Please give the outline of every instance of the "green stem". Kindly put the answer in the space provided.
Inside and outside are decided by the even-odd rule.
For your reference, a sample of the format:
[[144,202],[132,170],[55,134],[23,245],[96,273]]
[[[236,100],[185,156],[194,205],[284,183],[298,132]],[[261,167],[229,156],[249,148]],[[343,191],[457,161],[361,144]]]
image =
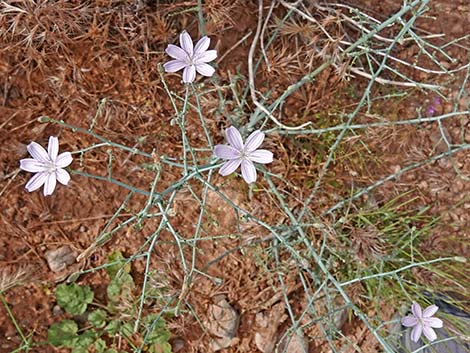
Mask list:
[[4,305],[5,308],[7,312],[17,331],[21,337],[23,342],[26,347],[29,347],[29,343],[18,324],[6,300],[2,291],[0,291],[0,299]]

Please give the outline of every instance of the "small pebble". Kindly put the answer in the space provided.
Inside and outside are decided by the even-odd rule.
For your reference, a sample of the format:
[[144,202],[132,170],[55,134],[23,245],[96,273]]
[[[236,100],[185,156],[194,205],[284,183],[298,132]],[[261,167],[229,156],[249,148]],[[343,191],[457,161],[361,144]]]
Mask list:
[[63,312],[63,311],[59,305],[55,305],[52,310],[53,317],[54,316],[58,316],[64,313]]

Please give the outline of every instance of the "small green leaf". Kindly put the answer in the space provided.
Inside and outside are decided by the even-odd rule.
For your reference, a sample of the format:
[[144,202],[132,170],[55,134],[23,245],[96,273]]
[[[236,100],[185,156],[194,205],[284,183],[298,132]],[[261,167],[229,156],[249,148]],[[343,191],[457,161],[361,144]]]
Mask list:
[[128,337],[132,336],[133,332],[133,326],[131,323],[127,322],[122,325],[121,324],[120,332],[124,337]]
[[107,289],[107,294],[108,298],[112,301],[116,301],[120,298],[119,297],[121,291],[121,287],[119,283],[117,281],[113,280],[108,284]]
[[67,347],[73,347],[74,341],[77,337],[78,326],[74,321],[70,320],[64,320],[59,322],[52,324],[48,331],[48,342],[56,347],[62,346]]
[[95,341],[94,346],[96,353],[104,353],[106,349],[106,342],[102,339],[100,338]]
[[124,323],[118,320],[114,320],[110,322],[109,322],[107,326],[106,325],[105,330],[110,336],[113,335],[119,334],[125,337],[129,337],[132,336],[133,332],[133,327],[131,323]]
[[107,350],[106,349],[105,353],[118,353],[118,351],[112,348],[111,348]]
[[88,353],[88,352],[87,348],[81,347],[74,347],[71,352],[72,353]]
[[107,294],[110,301],[115,302],[125,298],[130,298],[132,290],[135,286],[133,279],[131,275],[127,273],[121,273],[112,279],[107,288]]
[[166,342],[165,343],[159,344],[155,344],[149,347],[147,351],[147,352],[152,353],[172,353],[172,348],[170,343]]
[[151,314],[144,318],[143,322],[149,331],[151,329],[146,338],[149,345],[149,353],[171,353],[172,351],[171,346],[168,342],[171,336],[171,334],[167,327],[164,319],[160,317],[160,318],[155,314]]
[[81,286],[73,283],[68,285],[64,284],[59,285],[56,290],[56,295],[57,303],[69,313],[73,315],[78,315],[83,314],[86,310],[88,304],[92,302],[93,298],[93,293],[88,286]]
[[96,338],[96,334],[94,331],[88,330],[82,334],[75,338],[73,344],[73,348],[72,353],[86,353],[88,352],[88,348],[91,347]]
[[89,316],[88,315],[88,320],[92,326],[99,328],[103,328],[105,326],[107,317],[107,313],[103,310],[102,309],[98,309],[92,312],[91,312]]
[[115,251],[108,256],[108,262],[110,263],[114,263],[110,266],[105,268],[107,273],[111,279],[115,278],[117,273],[119,272],[124,273],[130,273],[131,267],[130,263],[126,263],[126,259],[125,259],[120,251]]
[[119,321],[115,320],[112,321],[111,320],[105,328],[105,331],[111,336],[116,334],[119,332],[119,328],[120,324]]

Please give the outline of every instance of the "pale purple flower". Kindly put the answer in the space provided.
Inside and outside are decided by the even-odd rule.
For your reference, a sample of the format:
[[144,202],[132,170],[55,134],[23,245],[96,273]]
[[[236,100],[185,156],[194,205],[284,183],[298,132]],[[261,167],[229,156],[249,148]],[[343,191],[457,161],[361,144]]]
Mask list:
[[436,97],[433,99],[433,103],[428,106],[426,110],[426,116],[430,117],[434,115],[441,104],[441,102],[440,98]]
[[426,115],[429,117],[432,117],[435,113],[436,111],[434,107],[433,106],[429,106],[426,111]]
[[423,311],[421,307],[418,303],[414,302],[411,307],[412,315],[408,315],[402,318],[401,322],[403,326],[408,327],[413,327],[411,334],[411,339],[416,343],[420,339],[422,332],[429,341],[433,341],[438,337],[433,329],[434,328],[442,328],[443,324],[442,320],[437,318],[431,317],[439,310],[438,306],[434,305],[429,306]]
[[206,36],[202,37],[193,47],[193,42],[189,34],[184,30],[180,35],[180,47],[171,44],[170,43],[166,49],[166,53],[174,59],[164,64],[164,68],[166,72],[176,72],[183,69],[183,83],[189,83],[193,82],[196,76],[196,71],[205,76],[210,77],[214,74],[215,69],[207,63],[217,59],[217,50],[208,50],[210,43],[210,38]]
[[271,163],[273,160],[273,155],[270,151],[258,148],[264,140],[265,134],[259,130],[253,132],[246,140],[245,145],[238,130],[234,127],[229,127],[226,131],[226,138],[229,145],[216,145],[214,149],[214,154],[218,157],[227,160],[219,170],[219,174],[226,176],[232,173],[241,165],[242,176],[248,184],[255,182],[257,177],[256,169],[253,162],[264,164]]
[[28,151],[33,158],[28,158],[20,160],[20,168],[26,171],[36,173],[27,183],[24,187],[30,192],[34,191],[45,185],[43,190],[44,196],[51,195],[56,187],[56,182],[58,181],[64,185],[67,185],[70,179],[69,173],[63,169],[72,163],[72,157],[70,152],[65,152],[58,155],[59,147],[58,137],[50,136],[47,153],[42,146],[35,142],[31,142],[27,147]]

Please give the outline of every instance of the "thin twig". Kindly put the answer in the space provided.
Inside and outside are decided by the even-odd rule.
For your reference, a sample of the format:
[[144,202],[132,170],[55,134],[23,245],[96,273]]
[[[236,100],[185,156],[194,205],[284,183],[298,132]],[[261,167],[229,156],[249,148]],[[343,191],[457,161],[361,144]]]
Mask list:
[[248,59],[249,81],[250,92],[252,100],[256,107],[268,116],[275,124],[284,129],[289,130],[296,130],[301,129],[311,124],[311,122],[308,122],[295,127],[287,126],[283,124],[276,118],[257,100],[256,95],[256,91],[254,79],[253,60],[254,52],[260,35],[262,24],[263,2],[262,0],[259,0],[258,13],[258,23],[256,32],[249,52]]

